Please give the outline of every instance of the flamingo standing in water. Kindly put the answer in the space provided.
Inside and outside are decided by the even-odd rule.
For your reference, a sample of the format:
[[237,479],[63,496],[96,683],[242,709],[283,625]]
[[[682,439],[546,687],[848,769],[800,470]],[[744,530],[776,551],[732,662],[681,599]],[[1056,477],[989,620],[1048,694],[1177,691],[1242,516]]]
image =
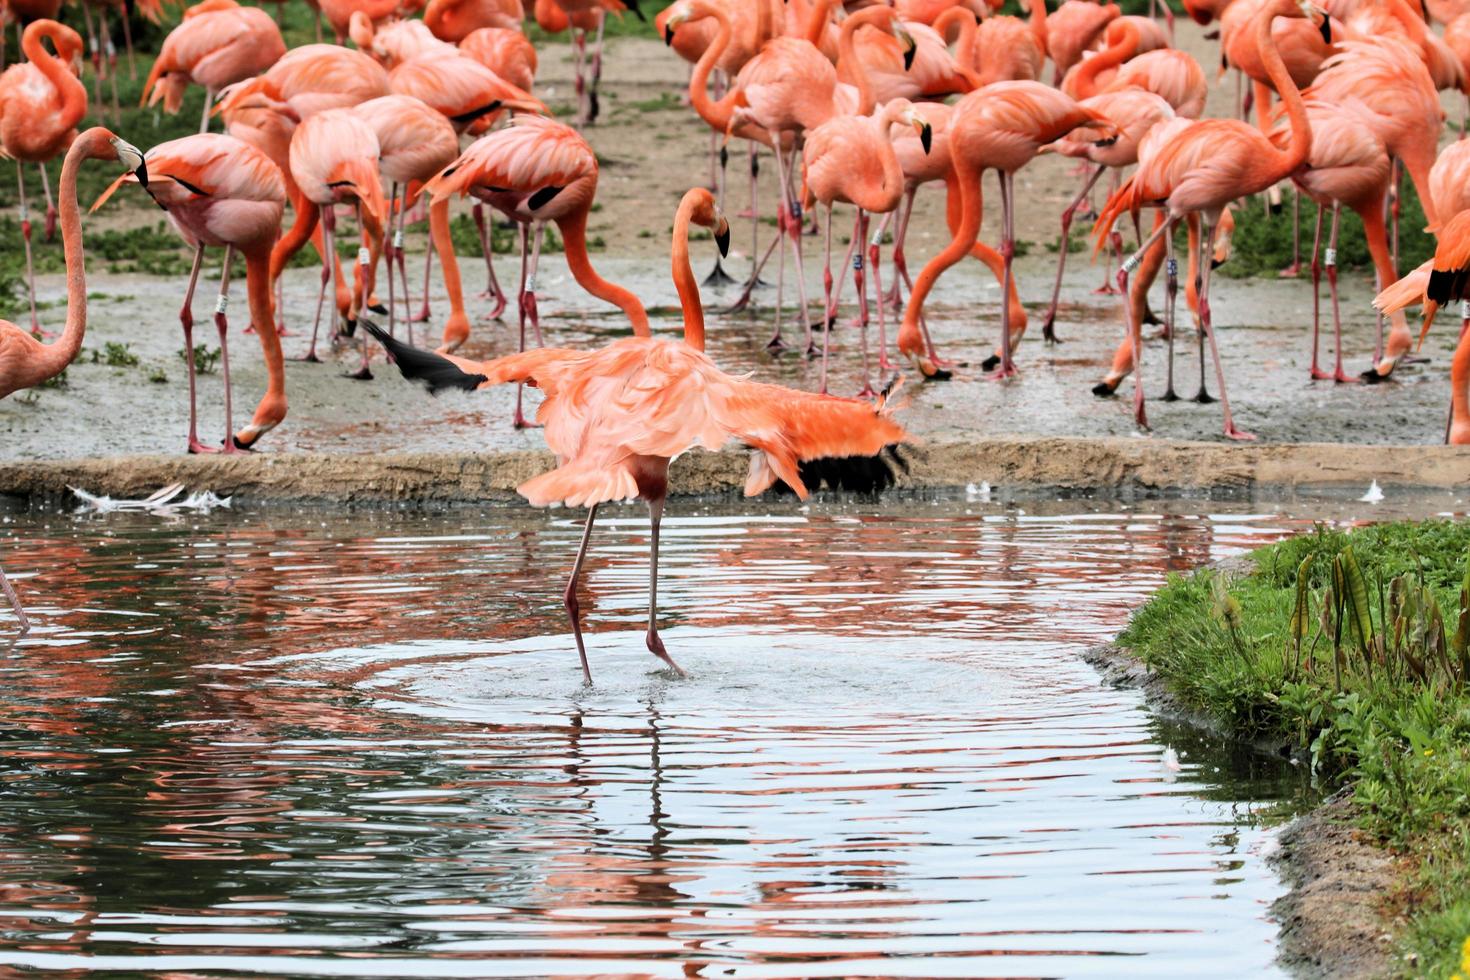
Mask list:
[[[1238,120],[1177,120],[1155,131],[1158,140],[1150,140],[1141,151],[1138,171],[1109,200],[1097,223],[1097,242],[1100,249],[1119,215],[1146,206],[1165,207],[1168,215],[1119,272],[1120,287],[1126,292],[1128,275],[1155,242],[1162,238],[1172,259],[1172,228],[1189,213],[1200,214],[1204,223],[1204,255],[1213,252],[1215,230],[1224,208],[1237,198],[1261,192],[1297,171],[1308,160],[1313,138],[1301,94],[1290,75],[1272,38],[1272,24],[1277,17],[1315,18],[1319,14],[1307,0],[1268,0],[1254,23],[1260,55],[1290,120],[1290,143],[1281,150],[1258,129]],[[1233,420],[1209,304],[1210,264],[1201,263],[1198,296],[1200,333],[1209,342],[1220,392],[1225,436],[1234,439],[1254,439],[1253,435],[1237,428]],[[1130,307],[1125,303],[1135,379],[1135,418],[1140,425],[1147,425],[1138,358],[1142,340]]]
[[201,85],[207,90],[199,131],[207,131],[215,95],[223,88],[265,72],[287,52],[277,23],[259,7],[242,7],[233,0],[206,0],[186,11],[184,20],[166,37],[147,78],[139,105],[152,105],[162,100],[169,115],[180,111],[185,90],[192,81]]
[[[81,347],[87,326],[87,293],[80,210],[77,200],[77,177],[82,160],[119,160],[146,184],[147,172],[142,153],[101,126],[84,132],[73,141],[63,163],[60,182],[60,221],[67,277],[67,313],[66,324],[59,340],[49,345],[40,343],[27,331],[0,320],[0,399],[20,390],[37,386],[61,373],[75,358]],[[17,618],[22,637],[29,631],[29,622],[13,588],[0,569],[0,588]]]
[[[23,174],[25,164],[37,163],[47,203],[46,219],[48,232],[55,213],[44,164],[66,150],[76,136],[76,126],[87,112],[86,88],[68,67],[82,49],[81,37],[70,28],[51,20],[36,20],[26,28],[22,37],[22,49],[29,62],[11,66],[0,77],[0,149],[16,160],[20,221],[26,258],[32,332],[40,332],[36,308],[30,220]],[[55,56],[46,50],[42,40],[49,38],[56,47]]]
[[[519,307],[520,350],[525,350],[527,322],[532,326],[538,347],[541,343],[536,291],[536,275],[545,223],[555,222],[562,235],[566,261],[576,282],[594,296],[623,310],[638,337],[650,337],[649,321],[644,306],[633,293],[598,276],[588,257],[586,229],[599,175],[597,158],[586,140],[569,126],[538,116],[519,116],[507,127],[488,134],[470,146],[459,158],[426,185],[434,205],[454,195],[471,194],[519,224],[522,262]],[[526,427],[519,395],[513,425]]]
[[[287,412],[284,365],[279,337],[275,328],[270,275],[270,255],[279,233],[287,192],[280,168],[261,150],[229,135],[204,133],[162,143],[146,153],[148,180],[144,189],[168,214],[171,224],[194,250],[191,273],[180,312],[189,389],[190,417],[187,447],[189,453],[233,452],[251,448],[261,437],[283,421]],[[225,434],[222,451],[207,447],[198,439],[192,304],[205,249],[209,246],[225,248],[214,322],[219,335],[224,388]],[[237,250],[245,257],[251,325],[261,344],[268,373],[268,389],[249,424],[233,435],[232,390],[226,313],[232,261]],[[94,211],[125,181],[139,179],[127,174],[112,185],[93,206]]]
[[[604,502],[643,499],[650,513],[650,599],[646,641],[648,649],[678,675],[683,675],[659,636],[657,620],[657,570],[659,531],[673,458],[693,448],[717,449],[734,439],[754,450],[744,493],[753,497],[781,481],[803,499],[820,484],[874,490],[893,484],[896,447],[909,436],[893,418],[887,398],[874,402],[801,392],[725,374],[701,351],[703,317],[684,236],[674,241],[674,265],[685,317],[686,340],[644,337],[622,339],[596,351],[543,348],[481,363],[414,350],[370,325],[368,329],[388,348],[405,377],[423,382],[431,391],[450,389],[474,390],[508,382],[534,382],[546,395],[537,414],[561,465],[522,484],[517,490],[537,507],[561,503],[589,508],[582,539],[564,598],[586,684],[592,681],[582,636],[577,588],[598,509]],[[689,221],[714,228],[724,248],[729,233],[708,190],[696,189],[685,195],[675,233],[684,233]]]

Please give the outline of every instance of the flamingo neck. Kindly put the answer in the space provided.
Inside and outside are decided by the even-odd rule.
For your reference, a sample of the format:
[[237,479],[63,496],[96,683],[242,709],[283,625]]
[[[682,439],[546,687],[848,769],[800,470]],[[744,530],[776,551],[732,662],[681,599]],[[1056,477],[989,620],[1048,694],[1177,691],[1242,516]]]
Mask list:
[[847,17],[843,22],[839,36],[839,57],[838,62],[839,78],[845,72],[858,92],[857,115],[868,116],[873,112],[876,101],[868,74],[856,53],[855,42],[855,32],[863,26],[881,27],[880,21],[892,20],[894,16],[891,8],[880,6],[863,9]]
[[85,86],[71,73],[63,62],[49,51],[42,42],[44,38],[50,38],[59,50],[59,40],[51,22],[35,22],[23,33],[21,46],[26,56],[56,90],[62,100],[62,105],[60,122],[65,130],[73,128],[85,116],[87,99]]
[[671,273],[680,299],[684,322],[684,342],[697,350],[703,351],[705,347],[705,323],[700,294],[690,262],[688,236],[693,213],[697,202],[689,195],[682,201],[676,214],[672,238],[672,254]]
[[602,279],[592,267],[588,256],[586,232],[587,211],[581,210],[557,221],[563,239],[566,261],[575,280],[592,295],[621,309],[631,322],[636,336],[651,337],[649,321],[642,303],[628,290]]
[[1118,21],[1116,42],[1108,45],[1103,51],[1082,61],[1077,67],[1076,96],[1079,100],[1089,98],[1097,94],[1099,89],[1098,76],[1103,72],[1117,67],[1135,56],[1139,43],[1139,34],[1136,26],[1126,21]]
[[77,197],[77,180],[81,162],[100,155],[98,143],[101,137],[91,130],[78,138],[67,152],[62,169],[58,196],[59,220],[63,241],[67,283],[67,315],[63,333],[57,341],[42,348],[38,369],[45,378],[53,377],[73,361],[78,354],[85,336],[87,320],[87,294],[80,212]]
[[711,14],[716,20],[718,27],[717,35],[696,64],[689,83],[690,104],[709,126],[722,133],[728,132],[740,92],[733,84],[722,99],[715,101],[710,98],[708,90],[708,79],[715,65],[723,55],[731,40],[732,30],[731,21],[723,9],[714,8]]
[[976,70],[978,66],[975,51],[978,23],[976,16],[964,7],[950,7],[941,13],[931,25],[948,47],[953,29],[957,26],[959,31],[954,61],[958,72],[974,89],[980,87],[983,83]]
[[1262,187],[1275,183],[1298,169],[1310,154],[1312,136],[1303,101],[1299,91],[1286,68],[1272,36],[1272,24],[1277,15],[1274,3],[1259,15],[1255,26],[1258,49],[1265,69],[1284,105],[1290,122],[1290,142],[1285,151],[1278,151],[1268,143],[1266,167],[1263,178],[1268,178]]
[[1028,22],[1031,29],[1038,41],[1042,52],[1048,52],[1048,31],[1046,21],[1047,13],[1045,0],[1030,0],[1031,13]]
[[268,376],[267,389],[250,422],[236,437],[241,444],[252,445],[263,434],[278,425],[286,414],[285,370],[282,349],[275,323],[270,271],[270,250],[262,247],[245,255],[248,302],[252,324],[261,345]]
[[819,48],[831,19],[831,14],[836,0],[817,0],[810,6],[806,29],[803,35],[807,41]]

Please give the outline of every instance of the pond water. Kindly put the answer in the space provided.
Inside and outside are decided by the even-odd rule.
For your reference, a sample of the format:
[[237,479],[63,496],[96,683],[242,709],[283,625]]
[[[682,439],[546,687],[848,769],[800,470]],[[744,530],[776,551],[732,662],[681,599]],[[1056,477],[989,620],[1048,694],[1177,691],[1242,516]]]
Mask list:
[[673,680],[644,649],[647,526],[640,509],[611,510],[598,524],[583,599],[595,687],[583,688],[559,595],[580,535],[580,514],[506,507],[438,512],[223,511],[179,518],[13,514],[0,529],[0,553],[37,623],[33,636],[0,652],[0,967],[283,976],[460,976],[611,973],[679,976],[1257,974],[1275,969],[1270,903],[1284,890],[1267,863],[1275,821],[1312,792],[1294,767],[1224,747],[1151,717],[1136,692],[1106,689],[1077,653],[1113,634],[1163,577],[1306,528],[1317,513],[1189,502],[1102,509],[1083,502],[1004,506],[978,501],[899,498],[868,503],[676,503],[664,525],[661,597],[666,644],[691,677]]

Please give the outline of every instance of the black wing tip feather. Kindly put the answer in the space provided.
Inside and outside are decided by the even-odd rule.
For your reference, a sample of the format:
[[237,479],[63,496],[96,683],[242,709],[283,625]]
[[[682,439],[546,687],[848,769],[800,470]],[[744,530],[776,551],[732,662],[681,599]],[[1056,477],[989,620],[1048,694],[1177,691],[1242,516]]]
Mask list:
[[[823,457],[799,463],[799,476],[809,491],[814,492],[824,489],[849,493],[871,495],[893,488],[901,475],[909,472],[909,461],[901,454],[899,444],[895,443],[885,447],[876,454],[867,456]],[[779,480],[774,487],[777,493],[792,493],[791,487]]]
[[476,390],[489,379],[484,375],[468,373],[446,358],[436,353],[416,348],[394,338],[371,320],[360,317],[358,322],[388,351],[404,378],[423,383],[432,395],[447,389]]
[[1442,306],[1447,305],[1453,301],[1470,297],[1470,269],[1462,269],[1446,270],[1432,269],[1426,292],[1427,297]]

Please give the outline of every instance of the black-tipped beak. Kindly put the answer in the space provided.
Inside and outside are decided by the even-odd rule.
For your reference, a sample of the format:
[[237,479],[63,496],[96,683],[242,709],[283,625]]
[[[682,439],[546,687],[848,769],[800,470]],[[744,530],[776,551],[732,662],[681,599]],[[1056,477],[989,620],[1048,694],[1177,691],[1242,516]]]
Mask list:
[[905,48],[903,58],[905,72],[910,70],[914,61],[916,54],[916,45],[910,44]]
[[647,22],[647,18],[643,11],[640,9],[639,0],[625,0],[626,6],[631,9],[634,15],[642,22]]
[[714,238],[722,258],[728,256],[729,245],[731,236],[729,226],[727,222],[721,222],[714,232]]
[[664,39],[666,46],[671,46],[674,38],[674,29],[672,25],[666,22],[664,30]]
[[923,150],[926,155],[930,153],[932,145],[932,126],[925,122],[920,131],[920,139]]
[[1320,28],[1320,32],[1324,43],[1328,44],[1332,43],[1331,21],[1329,17],[1324,16]]
[[148,176],[147,172],[146,161],[142,161],[134,171],[141,186],[146,189],[148,185]]

